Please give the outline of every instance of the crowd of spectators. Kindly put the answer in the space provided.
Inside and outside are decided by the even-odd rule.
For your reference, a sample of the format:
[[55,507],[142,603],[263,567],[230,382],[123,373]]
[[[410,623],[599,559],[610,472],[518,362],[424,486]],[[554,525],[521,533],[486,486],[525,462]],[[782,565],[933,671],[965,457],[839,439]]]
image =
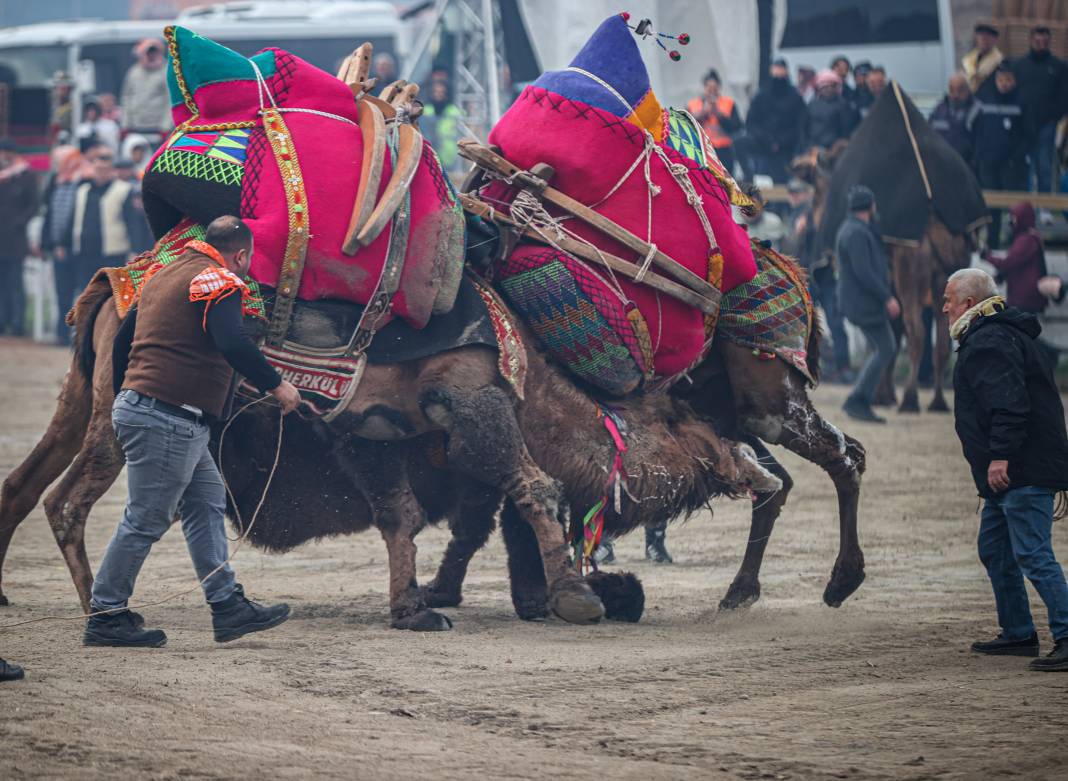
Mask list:
[[[108,92],[90,96],[75,113],[73,83],[64,71],[53,77],[51,115],[51,168],[42,185],[10,141],[0,138],[0,203],[5,207],[0,239],[0,334],[23,336],[26,330],[27,296],[23,281],[24,259],[30,254],[50,259],[56,304],[56,332],[59,342],[70,341],[64,315],[100,267],[120,265],[151,246],[152,240],[141,201],[140,180],[153,151],[171,127],[163,42],[149,38],[134,47],[135,61],[124,77],[120,100]],[[35,246],[27,239],[29,223],[38,215],[43,219]]]

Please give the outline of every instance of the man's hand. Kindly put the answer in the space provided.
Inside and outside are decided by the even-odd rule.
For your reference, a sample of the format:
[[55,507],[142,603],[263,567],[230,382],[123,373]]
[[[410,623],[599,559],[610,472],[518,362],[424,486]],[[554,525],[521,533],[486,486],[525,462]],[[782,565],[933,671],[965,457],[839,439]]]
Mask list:
[[895,297],[892,297],[887,300],[885,305],[887,313],[892,320],[897,319],[901,313],[901,308],[899,302]]
[[993,491],[1000,493],[1006,490],[1010,487],[1010,482],[1008,474],[1008,460],[992,460],[988,468],[987,481]]
[[1037,283],[1038,290],[1046,297],[1052,299],[1057,299],[1060,295],[1063,282],[1061,278],[1056,276],[1051,275],[1040,278]]
[[270,394],[281,404],[284,414],[288,414],[298,408],[302,400],[298,390],[290,382],[283,380],[279,385],[270,391]]

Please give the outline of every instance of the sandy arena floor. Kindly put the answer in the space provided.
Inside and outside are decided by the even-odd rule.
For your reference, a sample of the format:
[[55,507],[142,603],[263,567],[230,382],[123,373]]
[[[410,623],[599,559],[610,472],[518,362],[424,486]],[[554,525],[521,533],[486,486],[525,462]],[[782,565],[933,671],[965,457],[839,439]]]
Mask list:
[[[646,586],[648,610],[640,625],[570,626],[558,621],[528,625],[515,619],[509,600],[503,548],[498,536],[474,562],[463,607],[448,611],[456,629],[442,634],[404,633],[387,628],[385,545],[375,533],[309,545],[281,557],[243,549],[235,566],[251,596],[291,602],[294,618],[275,631],[221,646],[211,641],[209,612],[195,595],[146,611],[150,624],[167,629],[170,643],[160,650],[84,649],[80,621],[50,622],[0,632],[0,655],[27,667],[26,681],[0,685],[0,778],[599,778],[982,778],[1014,775],[1030,779],[1063,778],[1068,708],[1068,676],[1028,673],[1025,660],[975,658],[966,646],[995,630],[992,596],[975,554],[976,500],[948,416],[893,417],[889,427],[847,426],[868,447],[869,467],[860,509],[868,580],[841,609],[831,610],[819,600],[838,545],[833,485],[817,469],[786,453],[783,458],[798,484],[770,544],[764,568],[762,600],[749,611],[719,615],[715,608],[737,569],[748,530],[749,505],[726,502],[669,531],[677,565],[659,568],[644,562],[638,533],[617,545],[621,567],[637,571]],[[9,341],[0,343],[0,475],[6,475],[28,452],[47,424],[68,358],[64,350]],[[0,624],[78,610],[74,589],[39,507],[15,534],[3,581],[12,606],[0,609]],[[157,546],[140,579],[138,599],[154,600],[190,585],[192,570],[180,531],[174,530]],[[97,563],[121,510],[122,479],[97,506],[87,530],[90,559]],[[432,574],[448,536],[436,528],[420,536],[419,571]],[[826,387],[816,394],[819,406],[840,425],[841,389]],[[1068,559],[1067,521],[1054,528],[1060,559]]]

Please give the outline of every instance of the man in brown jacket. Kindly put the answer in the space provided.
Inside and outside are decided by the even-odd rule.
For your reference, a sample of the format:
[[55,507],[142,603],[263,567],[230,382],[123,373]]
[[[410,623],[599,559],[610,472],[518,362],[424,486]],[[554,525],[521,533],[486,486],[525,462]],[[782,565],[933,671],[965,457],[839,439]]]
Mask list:
[[300,404],[299,392],[273,369],[242,329],[243,303],[249,292],[244,280],[253,250],[251,230],[240,219],[226,215],[209,224],[204,241],[192,241],[178,259],[159,270],[143,285],[138,304],[127,315],[114,341],[113,366],[117,394],[111,420],[126,457],[129,498],[121,521],[100,565],[92,592],[92,612],[109,611],[88,619],[83,641],[88,646],[162,646],[167,641],[163,630],[144,630],[142,618],[127,607],[138,574],[153,544],[166,532],[179,511],[189,551],[212,612],[215,641],[224,642],[276,626],[289,618],[287,604],[265,607],[247,599],[228,564],[224,519],[226,496],[220,473],[209,451],[209,421],[227,417],[235,382],[235,370],[263,392],[272,394],[287,414]]

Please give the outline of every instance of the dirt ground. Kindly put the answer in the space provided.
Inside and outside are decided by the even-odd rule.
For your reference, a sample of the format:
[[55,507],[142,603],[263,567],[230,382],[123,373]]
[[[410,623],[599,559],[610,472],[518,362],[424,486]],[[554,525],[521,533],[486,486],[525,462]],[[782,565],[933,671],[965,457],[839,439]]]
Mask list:
[[[617,544],[620,567],[638,572],[647,590],[647,614],[639,625],[570,626],[561,622],[522,623],[512,614],[500,537],[475,560],[453,631],[431,635],[388,629],[386,550],[376,533],[308,545],[282,557],[243,549],[234,564],[249,593],[264,601],[287,600],[294,617],[279,629],[226,645],[212,642],[209,613],[196,594],[145,611],[150,624],[168,631],[169,645],[157,650],[84,649],[80,621],[48,622],[0,632],[0,655],[27,667],[26,681],[0,685],[0,778],[547,778],[977,778],[986,777],[1063,778],[1064,737],[1068,728],[1068,675],[1028,673],[1025,660],[975,658],[966,646],[995,631],[992,597],[974,550],[977,502],[948,415],[892,416],[888,427],[847,425],[838,411],[843,391],[826,386],[815,394],[820,409],[867,444],[870,462],[861,503],[861,534],[869,579],[841,609],[829,609],[819,599],[838,546],[834,488],[821,472],[787,453],[783,457],[797,484],[767,552],[761,602],[747,611],[722,615],[715,610],[738,566],[748,530],[749,504],[729,501],[670,529],[674,567],[646,564],[637,533]],[[47,424],[68,358],[65,350],[0,341],[0,475],[5,475],[24,457]],[[39,507],[16,533],[3,579],[12,606],[0,609],[0,624],[77,610],[75,591]],[[174,530],[157,546],[140,579],[138,600],[156,600],[190,585],[193,574],[180,531]],[[124,499],[122,479],[95,508],[86,537],[91,560],[99,561]],[[448,536],[434,528],[420,536],[420,573],[432,574]],[[1061,560],[1068,558],[1067,522],[1054,528]]]

